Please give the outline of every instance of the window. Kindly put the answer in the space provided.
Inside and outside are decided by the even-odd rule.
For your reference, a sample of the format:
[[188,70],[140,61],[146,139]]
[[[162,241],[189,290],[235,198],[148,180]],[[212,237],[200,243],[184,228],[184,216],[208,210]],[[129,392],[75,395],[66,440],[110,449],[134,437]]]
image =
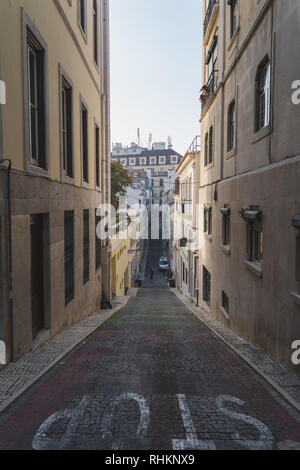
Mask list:
[[228,0],[228,5],[230,5],[230,38],[232,38],[238,27],[239,21],[239,9],[238,0]]
[[100,132],[99,127],[95,122],[95,159],[96,179],[96,185],[99,189],[100,185]]
[[247,223],[247,260],[251,262],[257,262],[262,263],[263,259],[263,233],[261,223],[257,222],[251,222],[253,221]]
[[126,159],[122,159],[120,160],[122,165],[125,166],[126,166],[127,162],[127,160]]
[[134,166],[136,165],[136,159],[134,158],[130,158],[129,161],[129,165]]
[[150,165],[156,165],[156,157],[150,157]]
[[83,284],[87,283],[89,280],[89,255],[90,249],[89,244],[90,246],[89,235],[89,211],[88,209],[83,211]]
[[211,164],[213,161],[213,132],[213,128],[211,125],[209,133],[209,143],[208,164]]
[[83,33],[86,38],[86,0],[78,0],[78,22]]
[[210,307],[211,297],[211,276],[207,269],[203,266],[203,299]]
[[160,156],[159,159],[159,164],[165,164],[166,162],[166,157],[164,156]]
[[95,211],[95,269],[96,271],[100,268],[101,264],[101,239],[98,237],[96,232],[97,226],[100,222],[101,220],[101,216],[97,216],[97,208]]
[[162,187],[164,184],[164,180],[162,179],[160,179],[160,186]]
[[211,44],[206,57],[205,63],[207,66],[207,79],[208,77],[207,86],[209,87],[210,91],[210,92],[214,92],[215,89],[217,84],[216,82],[217,62],[217,49],[218,37],[219,36],[215,35],[212,40]]
[[83,103],[81,103],[81,140],[82,162],[82,178],[84,182],[88,183],[88,114],[87,109]]
[[23,50],[24,72],[24,94],[25,116],[24,122],[25,130],[26,156],[28,166],[31,165],[35,167],[30,169],[44,174],[48,167],[48,128],[47,124],[48,120],[47,83],[47,45],[24,11],[22,9],[23,33]]
[[271,93],[271,68],[270,63],[268,58],[265,58],[263,62],[259,65],[256,78],[256,90],[255,105],[256,109],[255,130],[256,132],[270,124]]
[[222,225],[222,246],[226,246],[230,245],[230,232],[231,228],[230,213],[230,209],[228,205],[225,205],[223,209],[221,209],[221,212],[223,216]]
[[228,113],[228,123],[227,144],[227,151],[230,151],[235,148],[236,144],[236,110],[235,101],[232,101],[229,106]]
[[205,206],[204,209],[204,233],[208,234],[206,235],[211,235],[212,233],[212,207],[210,206]]
[[93,25],[94,45],[94,60],[97,66],[99,65],[99,47],[98,45],[99,41],[99,37],[98,33],[99,29],[98,14],[98,9],[97,0],[93,0]]
[[73,132],[72,115],[73,111],[72,96],[72,87],[66,77],[61,72],[60,79],[61,83],[60,87],[61,91],[61,144],[62,164],[63,174],[71,178],[73,177]]
[[300,282],[300,233],[298,233],[298,235],[296,239],[296,280],[299,284]]
[[65,278],[65,307],[74,299],[74,211],[66,211],[64,215],[64,256]]
[[225,292],[223,290],[222,293],[222,306],[226,313],[229,314],[229,299]]
[[146,165],[146,159],[147,158],[144,157],[140,158],[140,165]]
[[171,164],[176,164],[178,162],[178,158],[175,154],[174,156],[171,156]]
[[208,133],[206,133],[205,138],[205,144],[204,159],[205,159],[204,164],[206,167],[208,164]]

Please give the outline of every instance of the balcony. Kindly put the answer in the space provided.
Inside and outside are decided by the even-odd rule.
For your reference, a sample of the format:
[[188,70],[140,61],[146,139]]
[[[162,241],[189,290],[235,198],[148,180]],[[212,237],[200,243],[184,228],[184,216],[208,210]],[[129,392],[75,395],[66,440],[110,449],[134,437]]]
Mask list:
[[206,85],[202,88],[202,93],[200,97],[200,101],[202,105],[202,111],[203,111],[208,102],[210,98],[215,92],[217,88],[218,84],[218,70],[213,70]]
[[186,153],[187,154],[198,152],[200,151],[201,142],[201,138],[200,135],[197,135],[194,139],[192,143],[188,149]]
[[216,17],[217,13],[219,9],[219,0],[210,0],[208,5],[203,26],[204,44],[205,46],[206,44],[206,40],[205,42],[206,36],[207,31],[208,33],[209,27],[209,26]]

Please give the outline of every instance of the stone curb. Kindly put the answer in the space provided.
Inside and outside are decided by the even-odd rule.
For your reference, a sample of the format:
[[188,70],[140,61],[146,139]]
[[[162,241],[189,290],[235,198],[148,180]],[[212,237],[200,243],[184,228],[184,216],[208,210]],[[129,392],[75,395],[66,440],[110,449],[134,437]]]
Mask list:
[[[217,331],[211,323],[213,322],[218,324],[221,328],[230,332],[231,336],[236,338],[237,341],[240,338],[235,333],[227,328],[216,320],[212,318],[210,323],[206,318],[207,314],[201,310],[201,308],[190,305],[187,299],[175,288],[170,288],[170,291],[174,293],[183,304],[196,316],[205,324],[207,328],[211,330],[215,335],[231,349],[245,362],[253,369],[270,385],[291,405],[300,413],[300,402],[292,397],[282,386],[277,383],[275,379],[271,377],[262,370],[259,366],[255,364],[241,353],[241,351],[228,341],[222,334]],[[281,366],[268,357],[270,366]],[[251,349],[251,345],[244,340],[242,340],[244,345],[248,345],[249,349]],[[296,378],[298,382],[299,390],[300,392],[300,381]],[[289,373],[288,371],[285,372]]]
[[[25,392],[67,355],[79,344],[86,340],[91,335],[102,325],[120,310],[126,306],[132,296],[136,296],[137,290],[135,289],[129,289],[130,294],[125,297],[117,299],[112,303],[118,303],[111,311],[105,310],[100,310],[89,315],[79,322],[55,336],[45,343],[42,347],[48,348],[51,346],[51,342],[55,342],[60,334],[64,334],[64,340],[68,334],[72,338],[73,331],[80,328],[82,324],[86,324],[90,321],[95,324],[92,326],[82,326],[82,328],[88,329],[68,347],[53,360],[43,367],[41,365],[41,371],[32,377],[10,397],[2,402],[0,400],[0,414],[10,406]],[[8,364],[10,369],[24,362],[24,354],[20,359],[13,363]],[[0,382],[1,380],[1,376],[5,376],[6,367],[0,371]],[[39,354],[39,348],[28,354]],[[98,322],[96,319],[97,315],[102,314]]]

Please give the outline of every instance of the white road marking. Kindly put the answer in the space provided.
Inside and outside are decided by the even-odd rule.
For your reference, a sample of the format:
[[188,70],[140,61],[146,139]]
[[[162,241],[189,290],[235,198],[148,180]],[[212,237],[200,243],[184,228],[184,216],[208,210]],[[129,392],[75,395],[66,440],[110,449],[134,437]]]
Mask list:
[[244,414],[228,410],[225,407],[223,402],[228,401],[242,406],[246,403],[239,399],[232,396],[226,395],[222,395],[217,398],[216,402],[218,409],[224,413],[227,416],[236,420],[243,421],[255,427],[259,431],[260,435],[259,440],[243,439],[239,433],[234,434],[233,437],[234,441],[244,448],[255,450],[271,450],[273,447],[273,436],[267,426],[260,421],[254,418]]
[[[136,435],[137,438],[141,438],[145,437],[149,427],[150,419],[150,410],[147,403],[146,399],[142,396],[137,394],[131,393],[123,393],[114,399],[105,412],[102,421],[102,438],[112,438],[112,429],[113,416],[116,408],[120,403],[122,401],[133,400],[137,402],[139,406],[140,410],[140,420]],[[119,440],[113,441],[112,449],[116,450],[120,449],[122,444]]]
[[177,395],[178,399],[179,406],[181,413],[184,425],[186,432],[187,440],[179,439],[173,439],[172,442],[173,446],[173,450],[217,450],[213,441],[202,441],[198,440],[197,434],[194,425],[186,398],[183,394]]

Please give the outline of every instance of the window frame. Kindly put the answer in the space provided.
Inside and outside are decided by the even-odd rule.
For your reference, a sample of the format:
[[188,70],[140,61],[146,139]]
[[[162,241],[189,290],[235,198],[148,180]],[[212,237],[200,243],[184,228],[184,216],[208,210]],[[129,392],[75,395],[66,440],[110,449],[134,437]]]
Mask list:
[[214,130],[213,126],[210,126],[209,133],[209,137],[208,141],[209,145],[208,150],[208,165],[209,165],[213,164],[214,158]]
[[246,243],[247,257],[247,261],[251,263],[256,263],[263,264],[263,253],[264,249],[263,238],[263,229],[261,221],[247,221],[247,238]]
[[204,234],[211,236],[212,234],[212,206],[207,206],[209,205],[205,206],[204,207]]
[[93,4],[92,8],[93,14],[93,45],[94,63],[97,69],[99,70],[99,20],[99,13],[98,0],[93,0]]
[[[260,63],[257,68],[257,71],[255,81],[255,115],[254,132],[257,133],[267,128],[271,125],[272,101],[272,92],[271,73],[272,71],[271,64],[268,54]],[[262,100],[263,96],[265,101],[264,112],[264,118],[265,122],[262,125]],[[268,69],[265,74],[266,80],[264,89],[262,89],[261,84],[265,69]],[[268,87],[265,85],[268,84]]]
[[[239,5],[238,0],[231,0],[230,3],[230,40],[232,39],[236,32],[238,28],[239,24]],[[236,21],[234,23],[234,17]],[[236,17],[235,15],[236,12]]]
[[[86,104],[81,95],[80,96],[80,134],[81,156],[81,172],[82,172],[81,176],[82,186],[89,188],[89,138],[88,140],[89,133],[89,129],[88,120],[89,122],[88,108]],[[83,121],[83,112],[86,116],[86,123]],[[86,129],[84,129],[85,123],[86,125]],[[85,174],[86,171],[86,176]]]
[[[50,171],[49,164],[49,104],[48,81],[48,46],[46,42],[22,7],[21,11],[22,21],[22,42],[23,70],[24,126],[24,148],[25,172],[30,173],[48,176]],[[42,74],[42,82],[40,85],[39,95],[38,99],[42,100],[41,105],[41,110],[42,116],[38,118],[38,126],[38,132],[43,139],[42,150],[41,165],[38,165],[37,162],[32,161],[31,154],[31,129],[30,124],[31,120],[30,115],[30,92],[29,87],[30,83],[29,78],[29,49],[32,49],[39,57],[39,67]]]
[[[73,111],[74,107],[73,98],[73,83],[61,65],[59,63],[59,85],[60,107],[60,141],[61,163],[61,180],[66,183],[74,184],[74,124]],[[70,114],[68,120],[70,121],[66,124],[70,127],[67,130],[67,134],[70,133],[68,137],[69,143],[68,148],[70,153],[67,157],[68,162],[66,166],[70,165],[69,169],[65,170],[64,153],[63,124],[63,100],[62,98],[63,90],[66,90],[69,95],[66,99],[69,99],[69,105],[70,107],[69,112]]]
[[84,209],[83,212],[83,285],[85,285],[90,279],[90,218],[89,209]]
[[222,214],[222,246],[227,247],[229,247],[231,243],[231,215],[229,206],[224,205],[224,209],[229,209],[229,210],[226,214]]
[[102,184],[101,183],[102,174],[101,161],[101,130],[100,125],[96,119],[95,117],[94,119],[94,127],[95,149],[95,186],[98,191],[101,191]]
[[[74,211],[65,211],[64,214],[64,263],[65,285],[65,309],[71,304],[75,297],[75,218]],[[67,246],[67,220],[71,218],[71,224],[72,226],[71,231],[71,235],[70,239],[73,238],[70,242],[71,247],[70,249],[70,253],[68,253]],[[70,265],[71,271],[67,270],[67,265]],[[68,289],[70,278],[71,281],[69,289]],[[69,276],[71,272],[71,277]]]
[[229,105],[228,107],[227,124],[227,152],[229,152],[233,151],[236,147],[236,126],[237,122],[236,109],[236,104],[235,100],[232,100]]
[[[86,42],[87,42],[87,7],[86,0],[78,0],[78,25],[81,32]],[[83,9],[84,17],[84,21],[82,21],[82,7]]]

